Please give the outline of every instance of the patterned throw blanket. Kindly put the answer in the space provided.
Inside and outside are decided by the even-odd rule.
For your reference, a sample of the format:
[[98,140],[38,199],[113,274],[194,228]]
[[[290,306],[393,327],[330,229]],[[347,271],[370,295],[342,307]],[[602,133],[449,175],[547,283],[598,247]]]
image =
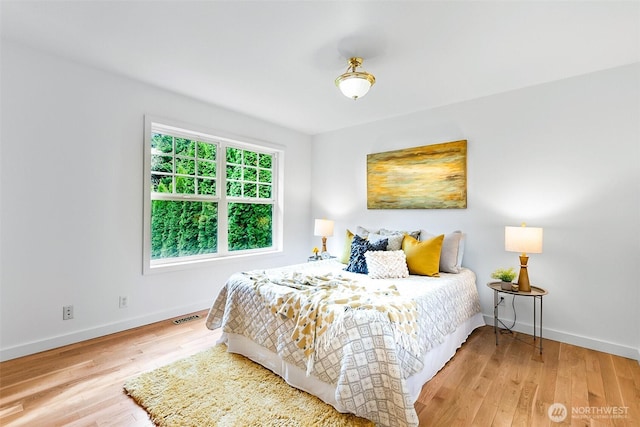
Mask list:
[[[291,337],[297,347],[304,352],[307,362],[307,376],[311,373],[314,363],[314,355],[319,348],[328,346],[330,341],[344,331],[343,318],[353,310],[368,310],[373,319],[383,319],[388,321],[393,331],[397,344],[417,355],[419,351],[417,335],[418,325],[417,321],[418,311],[415,301],[402,297],[394,285],[379,289],[371,290],[350,279],[330,274],[324,275],[306,275],[298,272],[282,273],[270,276],[263,273],[244,273],[253,280],[255,289],[263,298],[273,314],[293,319],[296,325]],[[290,292],[276,293],[267,291],[274,284],[291,288]]]

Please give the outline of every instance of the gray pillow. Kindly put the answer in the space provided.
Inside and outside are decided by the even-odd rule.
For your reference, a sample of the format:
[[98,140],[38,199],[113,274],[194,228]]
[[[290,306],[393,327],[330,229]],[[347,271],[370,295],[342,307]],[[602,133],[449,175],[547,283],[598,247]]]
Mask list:
[[370,233],[378,233],[379,231],[377,229],[373,230],[374,229],[370,230],[365,228],[361,226],[357,226],[356,228],[356,232],[355,234],[361,237],[366,238],[368,237]]
[[[452,273],[460,273],[462,269],[462,264],[464,249],[465,234],[458,230],[445,235],[442,246],[440,260],[439,269],[441,272]],[[421,230],[419,240],[423,241],[436,236],[425,230]]]

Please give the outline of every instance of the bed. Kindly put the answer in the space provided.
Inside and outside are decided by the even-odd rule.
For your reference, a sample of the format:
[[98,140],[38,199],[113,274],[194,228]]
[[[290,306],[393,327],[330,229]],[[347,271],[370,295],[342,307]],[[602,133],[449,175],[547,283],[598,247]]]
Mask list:
[[227,343],[228,351],[241,354],[270,369],[295,387],[315,395],[341,412],[352,413],[372,421],[379,426],[418,426],[418,419],[414,406],[423,385],[441,369],[474,329],[485,324],[480,311],[475,272],[463,267],[456,268],[456,273],[440,272],[438,277],[411,274],[401,278],[376,278],[372,275],[345,271],[345,264],[336,259],[329,259],[266,270],[239,272],[229,278],[210,309],[206,322],[208,329],[222,328],[221,342]]

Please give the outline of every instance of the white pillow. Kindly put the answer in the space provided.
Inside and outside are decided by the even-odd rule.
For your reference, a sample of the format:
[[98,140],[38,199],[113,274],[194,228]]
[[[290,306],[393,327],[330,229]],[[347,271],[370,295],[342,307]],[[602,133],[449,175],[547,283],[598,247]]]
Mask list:
[[395,278],[405,278],[409,276],[405,253],[401,250],[395,250],[393,251],[367,251],[365,254],[368,272],[368,276],[374,279]]
[[374,233],[370,233],[367,239],[373,243],[380,240],[384,239],[388,239],[387,251],[391,251],[400,250],[402,247],[402,243],[404,238],[404,234],[383,235]]
[[[440,260],[439,269],[441,272],[452,273],[460,273],[462,270],[462,263],[464,251],[465,234],[458,230],[445,235],[442,246]],[[420,237],[420,242],[437,236],[425,230],[421,230]]]

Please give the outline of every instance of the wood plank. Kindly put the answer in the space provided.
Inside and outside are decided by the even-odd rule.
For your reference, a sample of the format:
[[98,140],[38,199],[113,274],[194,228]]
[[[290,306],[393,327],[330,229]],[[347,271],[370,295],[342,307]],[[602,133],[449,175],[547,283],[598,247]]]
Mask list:
[[571,425],[571,398],[572,382],[573,378],[571,376],[572,372],[573,354],[573,346],[569,346],[561,345],[558,357],[558,367],[556,375],[556,384],[554,398],[553,402],[564,405],[567,411],[567,415],[564,421],[557,424],[564,425]]
[[548,415],[548,409],[555,401],[555,393],[557,378],[558,364],[560,348],[560,342],[545,340],[544,345],[544,351],[540,361],[542,364],[540,368],[539,385],[534,403],[534,408],[532,416],[532,425],[539,426],[550,425],[551,422]]
[[[623,400],[612,360],[612,355],[600,352],[598,352],[598,357],[600,364],[602,375],[606,404],[597,409],[605,412],[612,408],[616,408],[624,406],[624,400]],[[613,426],[622,426],[626,424],[624,420],[613,418],[607,418],[605,413],[605,419],[611,420]],[[596,414],[600,417],[603,414]]]
[[[485,398],[476,413],[471,425],[483,426],[494,425],[500,425],[500,418],[496,419],[496,415],[501,408],[502,404],[502,393],[510,375],[508,364],[506,363],[507,357],[511,350],[512,346],[517,345],[517,342],[511,340],[506,342],[502,339],[502,343],[498,346],[494,346],[495,350],[481,375],[485,380],[489,382],[489,387],[485,395]],[[491,339],[493,345],[494,341],[492,328],[488,327],[491,331]]]
[[527,365],[527,361],[536,349],[519,340],[523,334],[517,333],[513,334],[514,339],[511,346],[511,350],[503,363],[503,369],[507,370],[508,374],[506,380],[502,386],[502,392],[500,398],[500,405],[493,421],[497,425],[508,425],[512,424],[516,414],[519,398],[523,388],[523,379],[525,375]]
[[[589,406],[589,398],[587,377],[586,370],[586,349],[578,347],[570,347],[573,350],[572,355],[576,358],[572,361],[571,372],[571,397],[570,406],[566,406],[569,412],[573,412],[575,408],[583,408]],[[587,419],[571,414],[571,426],[583,426],[587,421]]]
[[631,420],[640,420],[640,370],[636,369],[638,363],[632,360],[616,356],[612,356],[612,360],[615,372],[618,378],[618,384],[620,388],[620,393],[623,400],[623,405],[626,417]]

